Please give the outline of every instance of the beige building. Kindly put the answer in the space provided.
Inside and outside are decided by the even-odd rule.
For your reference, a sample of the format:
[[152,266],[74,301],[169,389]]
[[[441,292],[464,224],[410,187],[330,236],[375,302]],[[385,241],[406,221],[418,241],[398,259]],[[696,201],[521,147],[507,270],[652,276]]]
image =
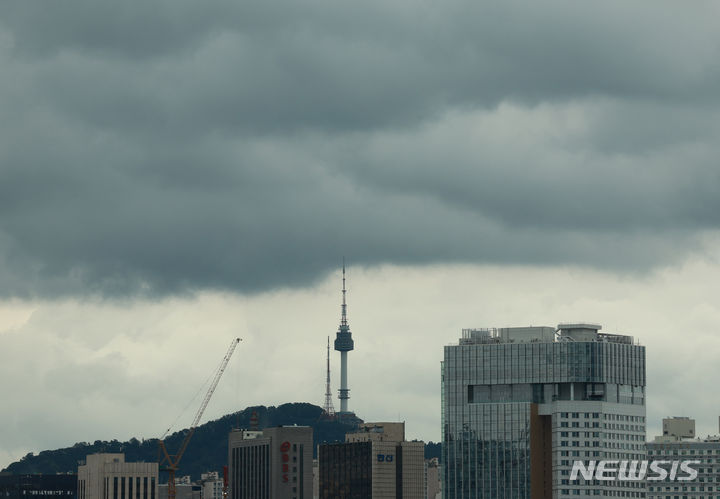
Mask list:
[[400,422],[376,422],[374,423],[364,423],[360,424],[357,431],[346,435],[346,442],[364,442],[368,441],[379,442],[385,441],[394,442],[401,442],[405,440],[404,423]]
[[424,443],[416,441],[412,442],[405,441],[404,423],[383,423],[362,423],[357,432],[347,434],[345,443],[329,444],[321,445],[319,451],[320,483],[319,497],[323,499],[340,499],[361,498],[384,499],[425,499],[426,495],[425,484]]
[[686,438],[696,438],[695,429],[695,420],[688,417],[671,417],[662,419],[663,425],[663,433],[662,437],[666,437],[669,439],[680,440]]
[[158,489],[158,463],[135,462],[131,463],[125,462],[125,456],[121,453],[88,454],[86,461],[78,467],[78,499],[154,499],[159,498]]
[[436,457],[425,461],[426,475],[426,487],[427,493],[426,495],[427,499],[438,499],[441,497],[440,476],[440,467],[438,458]]
[[314,459],[313,462],[313,499],[319,499],[319,464],[317,459]]

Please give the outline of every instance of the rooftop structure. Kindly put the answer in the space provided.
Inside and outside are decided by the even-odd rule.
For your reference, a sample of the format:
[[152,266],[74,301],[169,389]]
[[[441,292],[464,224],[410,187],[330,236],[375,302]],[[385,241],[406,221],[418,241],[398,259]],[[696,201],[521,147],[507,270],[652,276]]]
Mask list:
[[695,428],[695,420],[688,417],[681,417],[676,416],[662,419],[663,425],[663,432],[662,436],[656,436],[655,441],[661,442],[678,441],[685,439],[693,439],[696,437]]
[[632,336],[606,333],[600,333],[601,325],[581,323],[574,324],[559,324],[557,328],[549,327],[532,327],[480,328],[463,329],[459,345],[474,344],[511,343],[542,343],[565,342],[602,342],[624,344],[637,344]]
[[390,441],[399,442],[405,440],[404,426],[404,422],[377,422],[373,423],[361,423],[356,431],[351,433],[346,433],[346,442],[373,441]]

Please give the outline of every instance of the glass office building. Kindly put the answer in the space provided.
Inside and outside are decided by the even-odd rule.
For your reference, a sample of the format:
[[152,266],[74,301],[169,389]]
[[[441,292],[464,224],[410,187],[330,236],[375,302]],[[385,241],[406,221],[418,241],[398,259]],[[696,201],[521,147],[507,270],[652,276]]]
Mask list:
[[645,485],[640,482],[621,481],[569,480],[573,462],[606,459],[645,459],[645,349],[628,336],[599,333],[600,326],[587,324],[565,324],[557,328],[541,327],[464,330],[458,345],[446,346],[442,368],[443,494],[446,499],[474,498],[539,499],[598,496],[623,497],[645,497]]

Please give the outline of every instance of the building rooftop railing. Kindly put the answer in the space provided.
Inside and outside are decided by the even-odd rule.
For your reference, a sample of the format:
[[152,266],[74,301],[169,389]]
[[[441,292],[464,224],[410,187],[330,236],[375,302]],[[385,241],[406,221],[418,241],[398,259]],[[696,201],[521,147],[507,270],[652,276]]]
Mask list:
[[551,335],[551,339],[546,337],[542,338],[539,337],[522,340],[517,337],[513,339],[509,339],[504,335],[501,334],[501,328],[464,328],[459,343],[460,345],[479,344],[494,344],[523,342],[534,343],[542,342],[543,343],[565,342],[588,341],[605,342],[609,343],[637,345],[641,343],[632,336],[617,334],[596,332],[591,339],[576,339],[569,335],[561,334],[560,329],[556,330],[554,335]]
[[462,336],[460,340],[460,344],[474,344],[501,343],[501,339],[497,328],[466,328],[462,330]]

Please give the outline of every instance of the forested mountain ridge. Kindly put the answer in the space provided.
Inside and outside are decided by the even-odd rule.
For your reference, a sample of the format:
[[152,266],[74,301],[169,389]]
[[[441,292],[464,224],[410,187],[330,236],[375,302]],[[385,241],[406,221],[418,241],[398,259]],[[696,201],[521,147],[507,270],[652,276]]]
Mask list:
[[[227,444],[229,432],[234,428],[250,428],[252,413],[257,412],[259,429],[281,425],[312,426],[315,450],[319,443],[344,441],[346,433],[357,427],[351,422],[324,419],[322,407],[307,403],[288,403],[277,406],[254,406],[203,424],[198,426],[191,440],[180,465],[178,476],[191,475],[193,480],[199,479],[201,473],[209,471],[220,471],[227,462]],[[79,460],[84,461],[87,455],[101,452],[124,453],[127,461],[155,462],[159,460],[158,443],[156,439],[140,440],[134,438],[124,442],[116,440],[77,443],[71,447],[43,451],[37,454],[29,453],[20,460],[8,465],[3,471],[19,474],[42,473],[76,473]],[[172,434],[166,438],[166,445],[171,453],[179,449],[187,430],[183,430]],[[440,444],[426,444],[425,453],[426,457],[440,457]]]

